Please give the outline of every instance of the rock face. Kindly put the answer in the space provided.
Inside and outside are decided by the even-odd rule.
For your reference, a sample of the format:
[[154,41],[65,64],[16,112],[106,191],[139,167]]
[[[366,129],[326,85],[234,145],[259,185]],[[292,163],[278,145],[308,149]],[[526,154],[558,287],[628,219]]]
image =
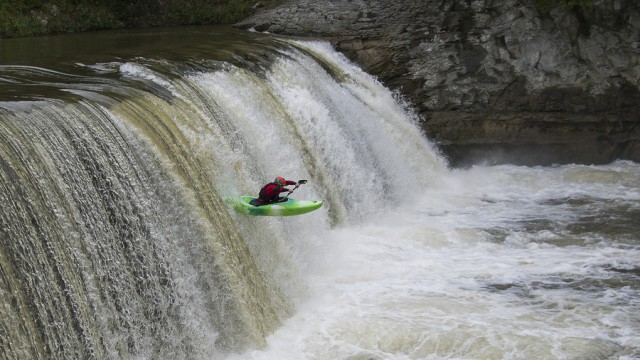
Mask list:
[[640,2],[636,0],[594,0],[593,6],[570,8],[557,5],[547,9],[536,6],[536,0],[329,0],[323,1],[289,0],[274,8],[265,8],[236,26],[279,34],[328,38],[340,50],[391,88],[399,90],[415,107],[423,119],[427,135],[436,140],[453,166],[480,162],[534,165],[557,163],[605,163],[617,159],[640,160]]

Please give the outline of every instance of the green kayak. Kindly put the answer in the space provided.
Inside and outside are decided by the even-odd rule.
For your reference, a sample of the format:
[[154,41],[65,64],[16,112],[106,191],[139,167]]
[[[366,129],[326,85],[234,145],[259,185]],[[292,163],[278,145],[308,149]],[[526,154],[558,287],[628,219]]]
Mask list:
[[307,213],[316,210],[322,206],[323,201],[318,201],[298,200],[290,198],[283,202],[273,203],[267,205],[255,206],[251,204],[252,200],[256,200],[256,197],[243,196],[240,198],[230,199],[226,201],[232,205],[237,212],[255,216],[292,216]]

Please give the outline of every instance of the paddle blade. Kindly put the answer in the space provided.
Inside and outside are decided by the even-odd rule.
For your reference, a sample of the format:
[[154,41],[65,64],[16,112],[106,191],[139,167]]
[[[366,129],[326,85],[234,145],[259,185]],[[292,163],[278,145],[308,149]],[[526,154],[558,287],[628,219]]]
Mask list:
[[298,184],[303,184],[307,183],[307,180],[300,180],[299,179]]

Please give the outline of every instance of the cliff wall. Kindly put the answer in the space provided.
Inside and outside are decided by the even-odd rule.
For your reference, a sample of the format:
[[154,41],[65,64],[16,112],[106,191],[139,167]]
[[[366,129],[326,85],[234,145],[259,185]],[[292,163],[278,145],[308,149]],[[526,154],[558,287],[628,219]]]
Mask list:
[[423,125],[428,135],[435,140],[454,166],[463,166],[478,162],[534,165],[558,163],[605,163],[617,159],[640,160],[640,0],[594,0],[593,5],[583,7],[541,6],[534,0],[392,0],[330,0],[326,1],[288,0],[275,7],[259,9],[255,15],[241,22],[236,26],[285,35],[329,38],[334,46],[390,87],[399,90],[416,108],[424,120]]

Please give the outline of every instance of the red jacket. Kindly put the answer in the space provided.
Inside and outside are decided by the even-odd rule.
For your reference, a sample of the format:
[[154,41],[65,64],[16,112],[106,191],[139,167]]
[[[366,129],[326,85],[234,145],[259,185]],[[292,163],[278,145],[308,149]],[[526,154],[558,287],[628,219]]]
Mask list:
[[[290,190],[274,182],[272,182],[267,184],[261,189],[259,193],[259,197],[258,201],[263,204],[267,204],[273,202],[277,202],[279,198],[279,194],[283,192],[287,192]],[[288,180],[286,182],[286,186],[291,185],[295,185],[296,182]]]

